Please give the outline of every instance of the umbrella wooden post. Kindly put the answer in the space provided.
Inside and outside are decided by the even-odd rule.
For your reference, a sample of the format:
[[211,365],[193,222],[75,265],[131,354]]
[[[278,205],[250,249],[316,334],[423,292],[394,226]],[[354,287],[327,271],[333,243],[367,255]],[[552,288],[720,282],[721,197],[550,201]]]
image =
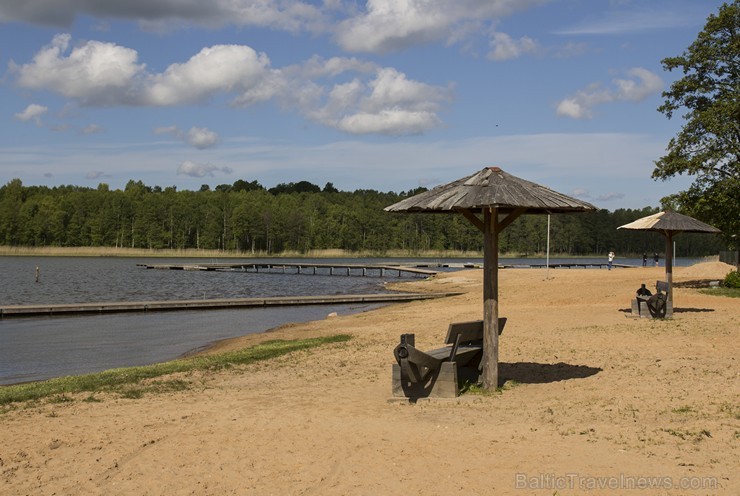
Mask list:
[[667,303],[667,307],[672,313],[673,303],[673,290],[672,279],[673,257],[672,240],[673,234],[670,230],[665,233],[666,241],[666,252],[665,261],[666,281],[668,285]]
[[498,217],[498,208],[485,208],[484,213],[484,278],[483,282],[484,310],[484,319],[482,370],[481,377],[483,388],[487,390],[495,390],[498,386],[498,366],[499,344],[498,321],[498,236],[499,232]]

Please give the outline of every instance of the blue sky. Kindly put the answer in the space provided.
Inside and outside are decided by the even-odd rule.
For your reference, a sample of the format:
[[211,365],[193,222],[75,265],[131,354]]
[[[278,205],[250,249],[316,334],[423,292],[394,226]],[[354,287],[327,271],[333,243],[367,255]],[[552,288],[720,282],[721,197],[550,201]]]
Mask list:
[[663,72],[660,59],[682,54],[723,2],[714,0],[175,0],[9,0],[0,5],[0,185],[19,177],[25,185],[124,186],[131,179],[185,190],[255,179],[268,188],[282,182],[306,180],[322,186],[329,181],[342,190],[369,189],[400,191],[452,181],[491,165],[610,210],[658,206],[661,197],[687,188],[692,178],[681,177],[665,182],[650,179],[654,163],[684,122],[677,115],[670,121],[657,111],[662,93],[680,74]]

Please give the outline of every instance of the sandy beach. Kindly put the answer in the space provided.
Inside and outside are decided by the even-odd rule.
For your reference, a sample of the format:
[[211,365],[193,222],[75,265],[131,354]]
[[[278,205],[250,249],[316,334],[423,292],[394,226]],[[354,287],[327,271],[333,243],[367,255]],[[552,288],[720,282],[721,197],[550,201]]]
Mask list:
[[218,372],[201,372],[180,377],[191,385],[187,390],[128,399],[97,393],[98,402],[83,401],[88,395],[75,396],[75,401],[22,407],[0,415],[0,495],[190,495],[273,495],[628,494],[740,494],[740,390],[738,354],[740,300],[703,294],[694,289],[698,281],[721,279],[732,267],[716,262],[675,269],[674,319],[661,321],[627,318],[631,296],[643,281],[650,287],[664,277],[664,268],[549,270],[500,270],[500,314],[509,319],[501,339],[501,376],[507,380],[500,392],[412,404],[390,402],[392,352],[401,333],[415,333],[419,349],[439,347],[450,322],[482,318],[481,270],[465,270],[396,286],[409,291],[460,291],[462,296],[394,305],[373,311],[283,327],[274,331],[221,343],[210,352],[241,347],[263,340],[349,333],[353,340],[289,355],[278,359]]

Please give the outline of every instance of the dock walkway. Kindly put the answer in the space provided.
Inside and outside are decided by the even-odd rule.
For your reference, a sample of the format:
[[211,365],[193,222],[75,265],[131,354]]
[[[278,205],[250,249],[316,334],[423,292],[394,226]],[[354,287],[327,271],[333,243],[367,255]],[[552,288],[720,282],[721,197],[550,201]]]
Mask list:
[[238,262],[236,263],[204,263],[182,264],[137,264],[137,266],[148,269],[169,270],[233,271],[239,271],[259,273],[286,273],[320,275],[332,275],[365,276],[376,275],[383,278],[388,273],[396,272],[399,278],[403,274],[408,274],[425,277],[434,276],[438,271],[402,265],[350,264],[295,263],[279,262]]
[[18,317],[44,316],[76,314],[94,314],[124,312],[141,312],[241,308],[258,308],[283,306],[367,303],[384,303],[403,302],[455,296],[460,293],[381,293],[377,294],[269,297],[261,298],[212,299],[135,302],[112,302],[90,303],[22,305],[0,307],[0,319]]

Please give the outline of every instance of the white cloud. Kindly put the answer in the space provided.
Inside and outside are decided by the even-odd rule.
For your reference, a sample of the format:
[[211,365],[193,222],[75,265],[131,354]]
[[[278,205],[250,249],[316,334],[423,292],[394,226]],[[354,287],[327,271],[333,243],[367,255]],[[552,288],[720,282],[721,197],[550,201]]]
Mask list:
[[556,114],[577,119],[590,118],[590,110],[580,103],[577,98],[570,98],[560,101],[556,109]]
[[591,195],[589,191],[587,189],[583,188],[576,188],[571,191],[571,196],[582,199],[586,200],[591,199]]
[[328,95],[323,106],[315,107],[313,102],[308,102],[307,116],[321,123],[352,134],[382,134],[391,135],[418,134],[440,125],[441,121],[437,114],[441,101],[451,98],[449,90],[410,80],[402,73],[390,68],[385,68],[378,71],[374,80],[365,83],[357,79],[350,82],[334,86]]
[[[287,109],[297,110],[306,118],[330,127],[354,134],[373,133],[399,135],[420,133],[440,125],[439,111],[443,102],[451,100],[451,89],[430,85],[410,79],[395,69],[356,59],[336,57],[325,60],[315,56],[304,63],[281,68],[271,68],[268,56],[244,45],[221,45],[205,48],[185,62],[170,65],[163,73],[147,73],[145,65],[137,63],[137,51],[115,45],[91,41],[73,49],[67,56],[70,40],[69,35],[59,35],[28,64],[12,66],[19,86],[30,89],[55,91],[84,105],[128,105],[173,106],[201,103],[220,95],[233,95],[232,106],[247,106],[272,99]],[[200,149],[215,144],[218,137],[191,130],[192,137],[186,138],[181,130],[158,129],[157,134],[170,133]]]
[[656,74],[646,69],[637,67],[629,70],[628,74],[639,80],[631,79],[615,79],[613,83],[618,87],[617,100],[622,100],[636,102],[641,101],[648,97],[661,91],[664,84],[661,78]]
[[186,133],[178,128],[177,126],[168,126],[166,127],[159,127],[154,129],[154,133],[158,135],[168,134],[179,140],[199,149],[204,149],[209,148],[215,145],[219,142],[219,138],[218,134],[206,128],[193,127]]
[[48,89],[70,98],[74,98],[84,105],[100,105],[119,104],[130,100],[130,92],[138,75],[144,70],[144,65],[137,64],[137,51],[113,44],[95,41],[90,41],[71,50],[68,56],[63,56],[69,47],[71,37],[67,34],[61,34],[54,37],[51,44],[45,47],[34,56],[33,62],[23,65],[10,64],[11,72],[17,74],[17,82],[21,87],[39,90]]
[[149,76],[142,100],[145,104],[161,106],[187,104],[201,102],[218,93],[263,94],[260,98],[251,99],[252,102],[268,99],[273,95],[266,88],[270,79],[269,58],[264,54],[259,54],[248,46],[234,45],[218,45],[203,49],[184,64],[171,64],[164,73]]
[[186,160],[177,168],[177,175],[183,175],[200,178],[207,176],[213,177],[215,172],[221,172],[225,174],[230,174],[234,171],[229,167],[219,167],[209,164],[200,164],[187,160]]
[[196,148],[201,149],[205,149],[213,146],[218,143],[219,139],[217,133],[211,131],[206,128],[202,128],[192,127],[187,134],[187,142]]
[[85,174],[85,178],[89,180],[93,180],[112,176],[108,175],[101,171],[91,171]]
[[596,200],[599,201],[603,202],[623,199],[625,197],[624,193],[613,192],[610,192],[603,194],[596,197]]
[[372,114],[361,112],[343,117],[336,125],[337,129],[353,134],[380,134],[393,135],[420,134],[439,125],[440,121],[435,114],[428,112],[417,112],[405,110],[383,110]]
[[14,115],[15,118],[21,121],[26,122],[33,120],[36,125],[41,125],[41,117],[48,112],[48,107],[36,104],[29,104],[25,110],[21,112]]
[[415,45],[444,40],[451,42],[459,41],[461,32],[469,32],[470,28],[463,28],[467,24],[490,23],[517,10],[524,10],[532,6],[544,3],[548,0],[458,0],[454,2],[443,0],[367,0],[365,12],[343,21],[337,27],[336,38],[340,46],[347,51],[381,53],[401,50]]
[[487,30],[499,20],[516,12],[546,3],[552,0],[396,0],[368,0],[364,2],[345,0],[222,0],[130,0],[124,1],[58,0],[31,0],[0,3],[0,22],[22,22],[68,28],[81,16],[102,19],[104,23],[114,19],[135,20],[147,31],[165,32],[194,25],[215,28],[226,26],[262,27],[294,33],[333,34],[340,47],[347,51],[379,53],[401,50],[415,45],[443,41],[453,44]]
[[148,0],[104,1],[60,0],[34,0],[28,1],[3,2],[0,6],[0,21],[17,21],[61,27],[70,27],[76,18],[84,15],[107,19],[113,18],[138,20],[144,26],[154,30],[160,30],[166,24],[171,25],[179,23],[183,25],[192,24],[210,27],[227,25],[248,26],[262,26],[294,32],[305,30],[317,32],[325,28],[328,22],[320,8],[310,3],[296,0],[159,0],[155,2]]
[[573,96],[564,99],[559,102],[556,109],[557,115],[579,119],[590,119],[592,115],[592,107],[602,104],[620,101],[639,102],[650,96],[658,93],[662,90],[664,83],[659,76],[646,69],[637,67],[630,69],[627,74],[634,79],[613,79],[614,89],[605,89],[598,83],[592,84],[585,89],[579,91]]
[[494,32],[491,42],[492,49],[488,55],[488,59],[496,61],[502,61],[517,58],[527,53],[533,53],[538,49],[538,45],[536,41],[528,37],[522,37],[517,40],[506,34],[501,32]]

